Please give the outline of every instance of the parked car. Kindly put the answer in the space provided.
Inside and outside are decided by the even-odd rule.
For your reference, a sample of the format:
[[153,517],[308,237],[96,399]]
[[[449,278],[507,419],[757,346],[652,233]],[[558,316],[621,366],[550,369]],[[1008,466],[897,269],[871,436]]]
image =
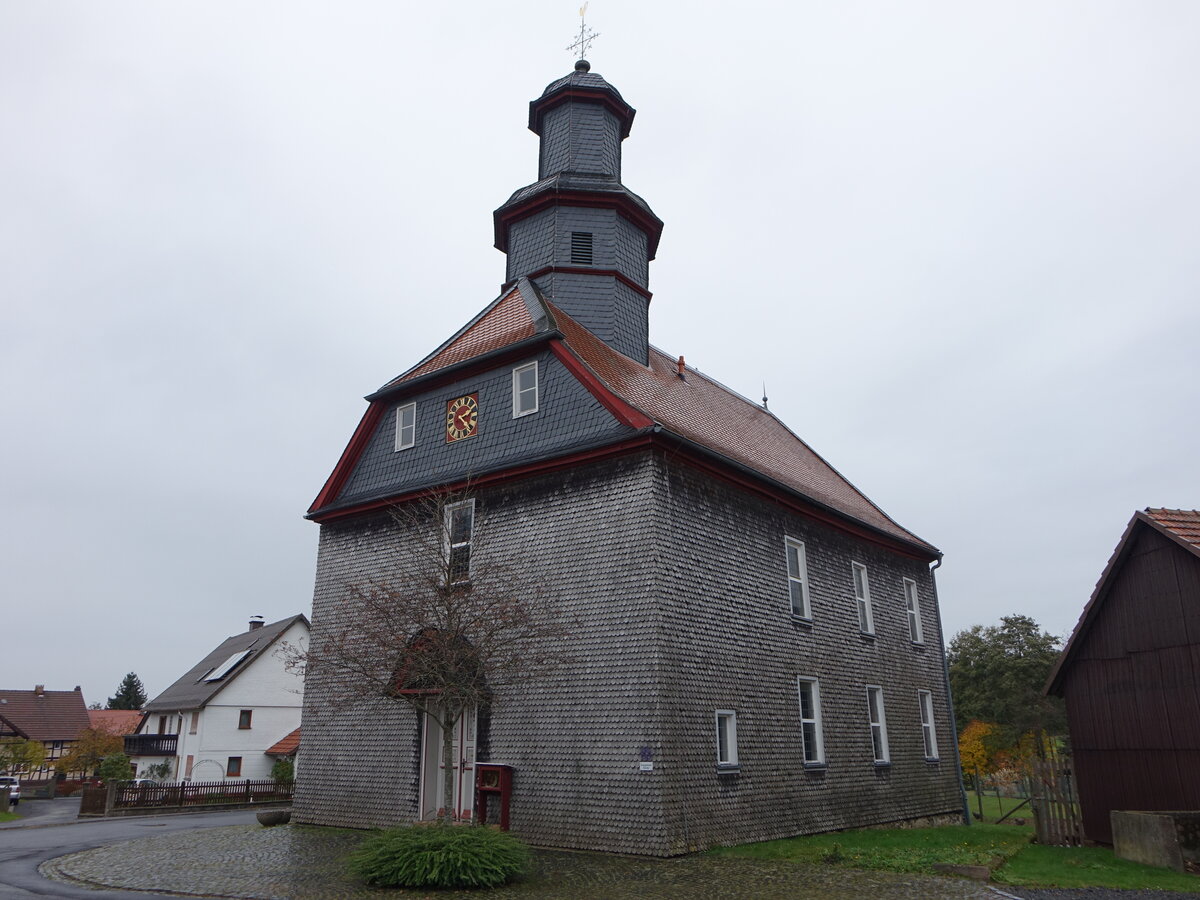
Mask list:
[[20,786],[19,779],[14,776],[4,775],[0,777],[0,791],[5,787],[9,787],[9,804],[14,806],[19,803],[20,795]]

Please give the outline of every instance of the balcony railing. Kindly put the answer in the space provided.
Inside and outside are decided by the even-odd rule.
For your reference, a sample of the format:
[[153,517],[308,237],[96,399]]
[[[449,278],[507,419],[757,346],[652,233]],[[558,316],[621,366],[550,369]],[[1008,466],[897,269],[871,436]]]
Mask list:
[[175,756],[178,740],[178,734],[138,734],[125,736],[124,741],[124,751],[127,756]]

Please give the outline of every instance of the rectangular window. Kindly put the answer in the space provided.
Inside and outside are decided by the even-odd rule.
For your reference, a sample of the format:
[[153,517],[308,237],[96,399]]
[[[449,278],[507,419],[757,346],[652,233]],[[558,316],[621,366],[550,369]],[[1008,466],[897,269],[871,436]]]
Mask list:
[[823,736],[821,719],[819,685],[818,680],[814,678],[799,677],[798,684],[802,740],[804,763],[808,765],[819,765],[824,763]]
[[805,548],[804,543],[785,537],[785,544],[791,613],[796,617],[811,619],[811,611],[807,579]]
[[193,735],[197,733],[200,714],[198,710],[192,712],[191,715],[189,733]]
[[471,545],[473,531],[474,499],[448,506],[444,510],[444,528],[447,558],[447,582],[452,584],[470,581],[470,567]]
[[168,733],[168,721],[169,717],[165,715],[159,715],[158,734],[162,735]]
[[717,710],[716,715],[717,763],[718,767],[734,767],[738,765],[737,742],[736,712],[729,710]]
[[239,714],[239,722],[238,726],[239,730],[251,729],[252,710],[241,710]]
[[186,756],[185,767],[185,778],[190,779],[191,777],[194,764],[194,756],[190,754]]
[[912,643],[923,643],[923,631],[921,623],[918,593],[915,581],[905,578],[903,584],[910,635]]
[[918,691],[918,696],[923,738],[925,759],[934,760],[939,758],[933,714],[932,696],[930,691]]
[[537,412],[538,408],[538,368],[535,362],[515,368],[512,373],[513,413],[514,418]]
[[867,686],[867,693],[871,738],[875,764],[886,764],[890,761],[887,738],[883,695],[881,686]]
[[396,409],[395,434],[395,444],[394,449],[398,451],[410,448],[415,445],[415,402],[401,406]]
[[226,772],[226,777],[241,777],[242,757],[229,757],[227,761]]
[[866,566],[858,563],[852,563],[852,572],[855,598],[857,607],[860,631],[866,634],[874,634],[872,607]]
[[593,262],[593,232],[572,232],[570,254],[571,264],[591,266]]

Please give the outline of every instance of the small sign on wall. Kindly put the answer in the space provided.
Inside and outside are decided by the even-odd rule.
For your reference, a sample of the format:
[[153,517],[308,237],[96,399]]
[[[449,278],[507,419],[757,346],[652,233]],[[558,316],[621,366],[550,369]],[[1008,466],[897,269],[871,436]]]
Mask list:
[[646,772],[650,772],[654,770],[654,762],[641,762],[639,765],[639,771]]

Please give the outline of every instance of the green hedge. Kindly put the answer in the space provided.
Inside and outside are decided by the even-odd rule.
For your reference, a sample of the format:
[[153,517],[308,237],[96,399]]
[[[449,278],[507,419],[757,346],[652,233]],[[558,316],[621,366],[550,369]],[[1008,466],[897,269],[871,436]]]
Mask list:
[[367,839],[350,857],[351,872],[374,885],[419,888],[475,888],[496,887],[521,874],[528,865],[529,851],[520,841],[505,832],[481,826],[431,824],[400,827],[383,831]]

